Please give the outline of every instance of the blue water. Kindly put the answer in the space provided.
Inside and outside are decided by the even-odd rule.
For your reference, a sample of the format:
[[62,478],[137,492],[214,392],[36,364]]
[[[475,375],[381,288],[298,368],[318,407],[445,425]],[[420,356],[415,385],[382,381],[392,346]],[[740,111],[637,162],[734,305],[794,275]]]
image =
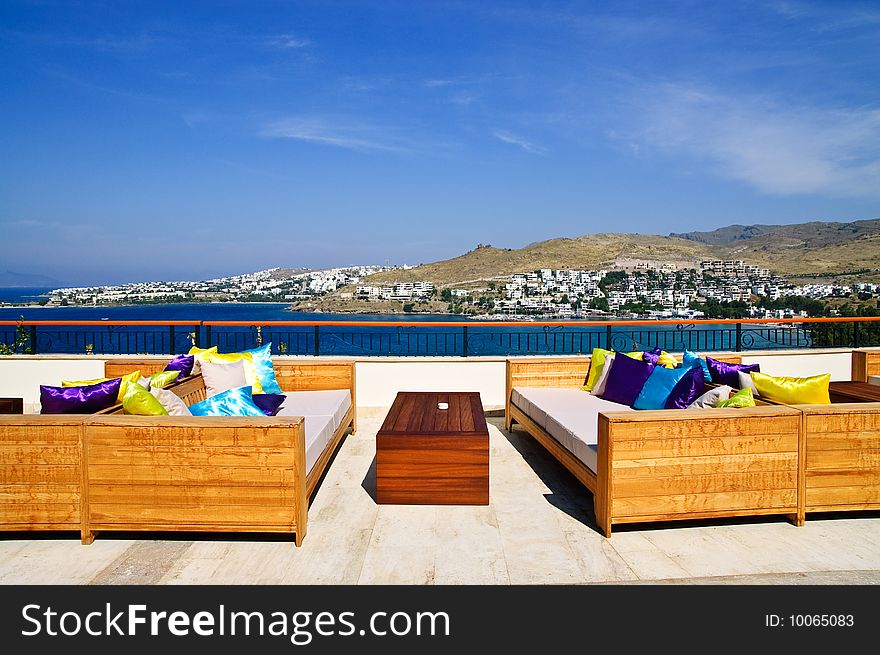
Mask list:
[[[39,320],[193,321],[194,326],[127,327],[123,326],[38,326],[36,334],[37,353],[159,353],[184,352],[193,344],[218,346],[221,352],[234,352],[272,341],[274,353],[362,356],[433,356],[563,354],[589,353],[594,348],[608,345],[606,327],[549,327],[518,325],[491,327],[473,321],[466,329],[459,326],[412,327],[382,326],[321,327],[317,332],[312,325],[254,328],[262,321],[433,321],[437,322],[462,321],[461,315],[318,314],[286,311],[287,303],[185,303],[160,305],[49,308],[33,307],[0,308],[0,320]],[[657,346],[670,351],[716,351],[736,349],[734,326],[680,324],[614,326],[610,345],[617,350],[645,349]],[[809,334],[797,328],[743,327],[743,349],[810,347]],[[198,321],[253,321],[250,326],[195,328]],[[15,326],[0,326],[0,343],[13,343]]]
[[0,302],[22,303],[39,302],[40,298],[52,290],[52,288],[42,287],[16,287],[12,288],[0,287]]

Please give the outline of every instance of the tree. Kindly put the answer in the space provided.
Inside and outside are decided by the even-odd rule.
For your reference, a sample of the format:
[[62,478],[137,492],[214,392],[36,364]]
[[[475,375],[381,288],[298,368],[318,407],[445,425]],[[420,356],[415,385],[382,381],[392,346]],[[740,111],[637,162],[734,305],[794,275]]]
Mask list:
[[412,303],[405,303],[403,306],[403,310],[406,314],[407,313],[413,312],[414,308],[414,304]]
[[588,305],[589,309],[599,310],[605,312],[609,312],[610,310],[608,299],[604,296],[599,296],[591,299]]

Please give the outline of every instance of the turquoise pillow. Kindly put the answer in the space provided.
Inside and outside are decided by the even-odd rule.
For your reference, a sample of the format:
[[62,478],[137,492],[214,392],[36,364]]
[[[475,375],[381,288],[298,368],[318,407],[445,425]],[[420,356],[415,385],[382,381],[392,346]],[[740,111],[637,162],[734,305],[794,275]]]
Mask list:
[[261,385],[264,394],[284,394],[276,379],[271,357],[271,342],[259,348],[243,351],[251,354],[256,369],[256,373]]
[[633,409],[644,410],[664,409],[666,402],[674,388],[681,378],[689,372],[690,368],[680,368],[670,369],[659,366],[653,370],[643,386],[641,391],[632,405]]
[[707,361],[692,351],[684,350],[683,357],[682,368],[687,370],[698,364],[700,365],[703,371],[704,381],[711,383],[712,379],[708,368]]
[[193,416],[260,416],[265,418],[266,414],[253,402],[252,387],[248,386],[243,386],[227,390],[210,397],[206,400],[193,404],[189,408]]

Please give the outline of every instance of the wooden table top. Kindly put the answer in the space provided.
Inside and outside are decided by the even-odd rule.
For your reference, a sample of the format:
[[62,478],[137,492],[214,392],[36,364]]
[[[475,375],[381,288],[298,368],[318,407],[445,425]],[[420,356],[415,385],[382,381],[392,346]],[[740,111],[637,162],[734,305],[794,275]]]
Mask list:
[[872,402],[876,402],[880,401],[880,386],[871,384],[865,382],[847,381],[831,382],[829,385],[829,392],[834,402],[835,397],[851,399],[853,401]]
[[[487,435],[488,431],[479,393],[475,392],[399,392],[378,434],[399,435],[458,435],[462,436]],[[442,410],[436,406],[442,402],[448,403],[448,409]]]

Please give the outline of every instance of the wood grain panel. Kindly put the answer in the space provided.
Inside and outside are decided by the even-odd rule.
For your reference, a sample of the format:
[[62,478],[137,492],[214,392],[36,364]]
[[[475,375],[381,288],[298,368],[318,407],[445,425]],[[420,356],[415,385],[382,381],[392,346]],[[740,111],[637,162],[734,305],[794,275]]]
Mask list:
[[122,505],[116,502],[107,504],[90,502],[90,511],[91,525],[94,530],[124,530],[142,523],[149,524],[158,530],[175,530],[187,525],[211,526],[215,530],[224,530],[231,526],[248,525],[270,525],[294,527],[294,508],[292,504],[287,507],[223,506],[170,506],[158,507],[150,504],[136,505]]
[[789,471],[749,473],[730,473],[713,475],[673,476],[658,478],[614,478],[612,488],[615,499],[644,496],[664,496],[686,494],[702,494],[726,492],[734,492],[745,489],[767,490],[774,489],[796,489],[797,481],[797,471],[793,466]]
[[821,406],[802,406],[805,418],[806,445],[805,484],[805,511],[856,510],[872,508],[880,504],[880,403],[860,403],[856,404]]
[[109,484],[118,483],[141,484],[200,485],[211,485],[224,484],[230,486],[287,486],[293,483],[293,469],[277,467],[245,467],[223,466],[198,467],[171,465],[144,467],[134,467],[112,464],[97,464],[93,462],[89,466],[89,479],[96,484]]
[[615,431],[616,442],[622,445],[627,441],[643,442],[653,440],[686,439],[720,437],[729,438],[742,437],[750,440],[757,434],[769,437],[797,434],[799,418],[796,414],[766,417],[737,415],[732,417],[722,417],[708,416],[700,420],[687,420],[687,416],[679,420],[665,420],[670,418],[667,413],[675,410],[661,410],[664,414],[664,420],[651,420],[647,417],[639,417],[638,420],[628,421],[617,425]]
[[797,452],[798,444],[798,435],[795,431],[793,434],[767,437],[758,435],[753,437],[744,436],[709,438],[691,438],[683,437],[675,439],[658,439],[615,441],[615,457],[634,460],[645,458],[653,458],[699,456],[707,454],[742,455],[754,453],[772,453]]
[[691,513],[741,510],[748,514],[752,508],[775,509],[781,511],[796,511],[796,488],[782,490],[778,489],[745,491],[735,491],[719,493],[692,493],[676,495],[621,498],[614,497],[614,519],[623,516],[658,515],[678,515]]
[[197,506],[201,507],[226,506],[292,507],[294,500],[292,487],[277,486],[203,485],[176,485],[171,483],[159,485],[115,484],[100,484],[91,482],[89,486],[89,502],[101,504],[138,505],[144,504],[158,507]]
[[30,525],[32,529],[48,529],[80,530],[80,502],[73,502],[45,503],[34,504],[4,503],[0,504],[0,528],[5,530],[12,529],[22,529],[11,525]]
[[163,371],[165,367],[173,357],[170,355],[165,359],[140,359],[136,358],[128,359],[118,359],[106,360],[104,364],[104,377],[113,378],[120,377],[133,372],[139,370],[144,377],[148,377],[153,374]]
[[279,386],[286,392],[297,391],[343,389],[354,389],[354,361],[334,362],[293,362],[287,361],[282,358],[273,358],[273,366]]
[[768,472],[796,470],[798,465],[798,454],[789,452],[775,453],[753,453],[747,458],[724,455],[716,455],[676,458],[653,458],[633,460],[617,459],[614,463],[614,479],[636,478],[640,477],[653,478],[672,476],[689,476],[747,472]]

